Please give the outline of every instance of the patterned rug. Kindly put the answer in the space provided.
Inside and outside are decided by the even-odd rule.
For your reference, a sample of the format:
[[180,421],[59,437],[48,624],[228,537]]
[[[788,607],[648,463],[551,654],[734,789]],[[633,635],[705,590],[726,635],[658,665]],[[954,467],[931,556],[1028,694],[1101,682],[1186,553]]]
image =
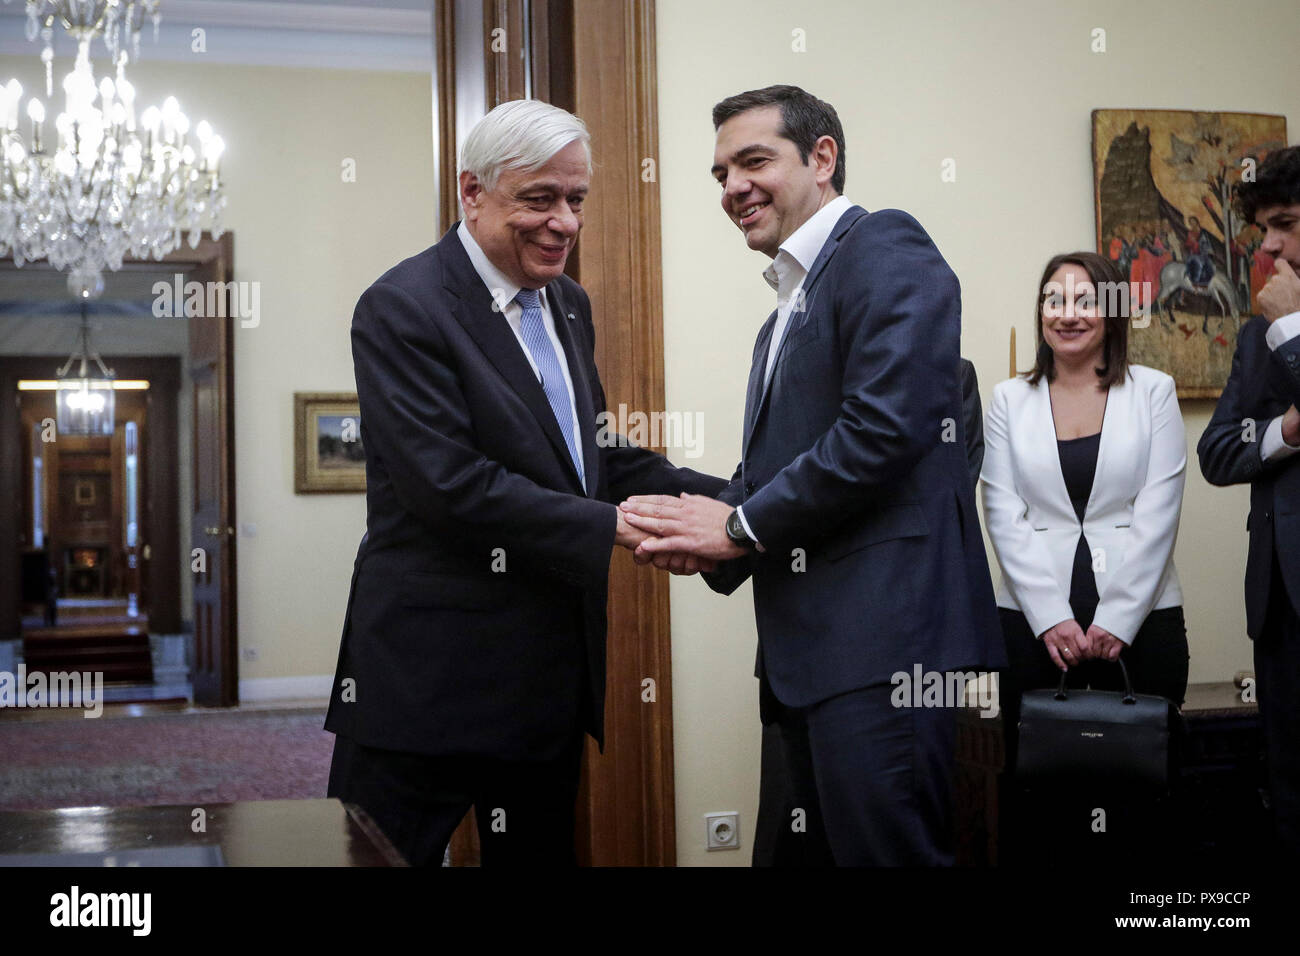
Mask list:
[[334,736],[323,730],[324,710],[270,710],[221,713],[186,713],[93,719],[0,723],[0,810],[39,809],[80,806],[183,805],[252,800],[324,798]]

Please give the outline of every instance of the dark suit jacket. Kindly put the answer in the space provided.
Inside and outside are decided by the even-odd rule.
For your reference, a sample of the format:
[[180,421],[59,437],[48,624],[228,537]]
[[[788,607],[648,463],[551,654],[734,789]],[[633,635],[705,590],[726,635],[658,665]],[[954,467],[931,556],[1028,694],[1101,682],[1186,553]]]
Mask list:
[[965,432],[965,444],[972,487],[977,487],[984,455],[983,417],[976,372],[972,362],[962,357],[961,362],[961,378],[963,421]]
[[[1209,483],[1220,486],[1247,482],[1251,483],[1251,504],[1247,524],[1249,543],[1245,580],[1248,636],[1256,639],[1264,626],[1270,595],[1273,562],[1275,555],[1293,608],[1300,608],[1300,513],[1300,455],[1272,463],[1262,462],[1260,447],[1267,424],[1294,403],[1300,406],[1300,342],[1293,340],[1271,351],[1265,338],[1270,324],[1260,315],[1246,321],[1240,329],[1229,378],[1197,448],[1202,473]],[[1247,418],[1255,421],[1254,440],[1248,440]]]
[[[661,455],[633,447],[596,447],[596,423],[606,403],[593,358],[594,331],[588,297],[578,284],[564,276],[545,287],[574,386],[588,486],[584,491],[537,376],[452,227],[438,244],[390,269],[363,294],[354,312],[352,340],[367,475],[367,530],[357,554],[326,729],[373,747],[429,754],[475,753],[511,759],[554,757],[580,726],[602,741],[607,582],[619,500],[632,493],[718,493],[724,480],[671,466]],[[584,671],[589,692],[581,712]]]
[[804,282],[806,310],[793,313],[768,387],[764,389],[764,367],[776,314],[770,316],[757,337],[747,397],[742,462],[721,498],[739,505],[766,552],[728,563],[706,578],[714,589],[728,594],[752,572],[761,666],[780,702],[798,708],[862,687],[888,682],[896,671],[995,668],[1004,664],[1001,631],[969,474],[959,373],[960,297],[958,282],[929,237],[912,217],[895,209],[870,214],[856,205],[841,217]]

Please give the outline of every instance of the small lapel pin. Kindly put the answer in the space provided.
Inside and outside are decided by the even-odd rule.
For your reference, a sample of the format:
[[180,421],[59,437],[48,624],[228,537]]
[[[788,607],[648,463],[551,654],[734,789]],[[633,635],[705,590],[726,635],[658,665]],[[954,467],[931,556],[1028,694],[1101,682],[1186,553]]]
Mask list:
[[572,321],[576,320],[575,316],[572,312],[568,312],[567,315],[568,319]]

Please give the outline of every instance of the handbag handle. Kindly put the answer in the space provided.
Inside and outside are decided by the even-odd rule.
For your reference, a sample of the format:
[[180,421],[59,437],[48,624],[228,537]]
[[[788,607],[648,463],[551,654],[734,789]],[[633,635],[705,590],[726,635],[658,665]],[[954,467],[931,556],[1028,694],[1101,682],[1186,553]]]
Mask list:
[[[1136,698],[1126,666],[1121,656],[1115,661],[1120,667],[1124,683],[1124,695],[1121,701],[1125,704],[1136,705]],[[1062,671],[1058,687],[1054,699],[1060,701],[1064,701],[1068,699],[1066,684],[1068,671]]]

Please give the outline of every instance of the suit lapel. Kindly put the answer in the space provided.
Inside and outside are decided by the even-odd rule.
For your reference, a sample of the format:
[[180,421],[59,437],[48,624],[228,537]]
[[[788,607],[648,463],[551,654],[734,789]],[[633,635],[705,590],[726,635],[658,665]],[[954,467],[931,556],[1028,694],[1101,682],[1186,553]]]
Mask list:
[[806,322],[811,311],[812,298],[819,278],[837,249],[843,237],[860,218],[867,215],[867,211],[859,206],[853,206],[844,213],[837,222],[830,236],[820,251],[802,286],[805,299],[805,308],[799,312],[792,313],[790,322],[787,329],[786,339]]
[[750,438],[755,427],[762,395],[766,361],[777,315],[774,309],[760,330],[755,346],[747,389],[745,408],[743,443],[743,450],[747,451]]
[[[445,271],[444,287],[454,298],[453,315],[533,415],[556,453],[566,466],[574,484],[578,485],[578,477],[554,414],[539,381],[503,313],[495,309],[491,294],[475,269],[455,232],[458,224],[446,234],[437,246]],[[575,394],[579,391],[575,377]]]
[[859,219],[868,214],[861,206],[853,206],[840,217],[827,240],[823,245],[802,285],[803,308],[791,312],[783,336],[773,360],[773,375],[767,375],[765,371],[767,350],[770,346],[770,329],[768,343],[764,348],[761,363],[757,355],[755,364],[760,365],[758,381],[761,392],[752,418],[747,414],[748,427],[746,435],[758,424],[758,420],[766,405],[771,383],[774,379],[776,367],[780,362],[787,343],[796,332],[809,320],[818,281],[844,235]]
[[[1251,319],[1252,324],[1243,324],[1238,336],[1248,336],[1250,340],[1247,344],[1264,370],[1263,375],[1251,375],[1243,378],[1242,406],[1248,414],[1272,416],[1283,412],[1290,404],[1285,374],[1273,358],[1266,337],[1269,326],[1265,321]],[[1247,368],[1243,362],[1243,371]]]

